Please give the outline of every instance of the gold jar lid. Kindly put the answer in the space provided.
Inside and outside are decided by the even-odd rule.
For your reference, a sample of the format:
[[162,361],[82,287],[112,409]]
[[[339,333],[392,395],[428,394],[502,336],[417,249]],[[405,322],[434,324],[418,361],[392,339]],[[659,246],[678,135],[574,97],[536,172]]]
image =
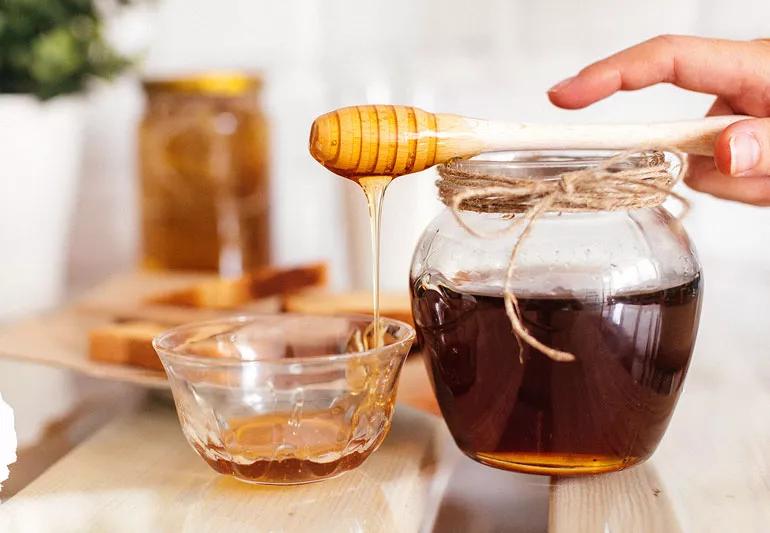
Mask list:
[[185,76],[162,78],[145,78],[142,83],[146,93],[165,92],[214,95],[219,96],[236,96],[259,90],[262,85],[262,77],[258,74],[239,72],[209,72]]

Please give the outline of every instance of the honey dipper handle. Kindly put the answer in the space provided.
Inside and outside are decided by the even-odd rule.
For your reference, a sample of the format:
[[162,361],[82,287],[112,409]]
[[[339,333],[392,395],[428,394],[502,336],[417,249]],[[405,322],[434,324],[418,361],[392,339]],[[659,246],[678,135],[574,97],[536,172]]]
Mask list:
[[676,122],[641,124],[542,124],[508,123],[477,121],[476,135],[484,141],[484,151],[505,150],[590,149],[622,150],[642,146],[659,146],[674,147],[690,154],[712,156],[715,139],[723,129],[733,123],[751,117],[730,115],[710,117],[702,119]]
[[414,107],[393,105],[364,105],[338,109],[315,118],[310,132],[309,147],[311,155],[331,171],[354,180],[373,175],[397,176],[420,171],[455,157],[470,157],[485,151],[567,149],[625,150],[641,147],[673,147],[690,154],[713,155],[714,140],[724,128],[737,121],[751,117],[735,116],[719,116],[696,120],[651,124],[536,124],[495,122],[448,114],[434,114]]

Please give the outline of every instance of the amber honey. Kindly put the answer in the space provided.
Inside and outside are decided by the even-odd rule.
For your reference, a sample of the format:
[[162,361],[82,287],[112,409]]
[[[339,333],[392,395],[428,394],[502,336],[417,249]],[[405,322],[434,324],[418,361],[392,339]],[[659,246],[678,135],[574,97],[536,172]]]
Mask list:
[[372,255],[372,290],[373,326],[372,336],[373,342],[369,343],[369,348],[382,346],[382,335],[380,329],[380,240],[382,209],[382,204],[387,186],[394,179],[390,176],[366,176],[358,179],[367,201],[370,220]]
[[[410,106],[378,105],[367,105],[342,108],[318,117],[312,124],[309,142],[309,151],[317,161],[336,174],[356,182],[362,189],[366,198],[370,217],[372,256],[372,292],[374,323],[374,337],[377,347],[381,341],[379,333],[379,258],[382,203],[387,186],[397,176],[420,171],[458,153],[454,151],[457,135],[449,135],[445,140],[438,132],[438,116]],[[444,127],[452,129],[449,124],[455,124],[458,117],[444,115]]]
[[143,266],[152,269],[176,269],[216,271],[225,276],[235,276],[268,264],[270,257],[270,236],[268,194],[268,140],[267,123],[259,105],[260,79],[236,74],[210,74],[196,77],[146,81],[147,104],[139,135]]
[[[377,448],[387,432],[383,430],[377,437],[348,440],[354,428],[348,420],[338,412],[328,410],[314,413],[304,412],[301,419],[290,413],[280,413],[242,419],[229,420],[229,428],[222,433],[223,441],[218,443],[208,442],[205,447],[196,444],[197,450],[207,463],[218,472],[256,483],[287,484],[310,482],[335,476],[358,466]],[[392,405],[385,406],[386,412],[392,410]]]
[[427,275],[413,283],[413,310],[418,333],[441,411],[459,447],[470,457],[490,466],[522,472],[555,475],[597,473],[619,470],[645,460],[653,453],[667,426],[680,393],[693,349],[700,307],[700,278],[662,290],[629,293],[610,297],[535,296],[518,298],[522,319],[528,330],[546,345],[575,354],[574,362],[556,362],[514,337],[502,296],[453,290],[437,275]]
[[[372,297],[373,329],[370,337],[371,343],[365,347],[379,347],[382,343],[380,331],[380,274],[379,270],[380,260],[380,238],[382,214],[382,205],[387,187],[394,178],[394,175],[378,175],[362,174],[358,169],[360,164],[356,163],[355,168],[343,169],[333,166],[326,167],[339,175],[355,182],[362,188],[367,204],[369,217],[372,258]],[[310,150],[314,155],[314,145],[318,139],[317,124],[314,122],[310,140]],[[380,144],[376,144],[375,154],[372,158],[371,171],[375,171],[379,158],[376,154]],[[334,146],[339,148],[337,155],[332,161],[336,162],[339,158],[340,152],[343,148],[339,138],[334,141]],[[358,138],[358,144],[362,142],[362,138]],[[326,161],[320,160],[322,164],[326,165]],[[392,171],[392,163],[388,169]],[[395,158],[395,152],[391,155]]]

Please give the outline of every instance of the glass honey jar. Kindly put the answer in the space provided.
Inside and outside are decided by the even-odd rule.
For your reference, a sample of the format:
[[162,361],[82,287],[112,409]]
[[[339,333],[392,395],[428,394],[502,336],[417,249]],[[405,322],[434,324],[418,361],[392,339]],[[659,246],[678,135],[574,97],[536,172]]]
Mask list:
[[[661,440],[677,402],[690,361],[698,326],[702,288],[701,268],[691,242],[676,217],[660,205],[641,208],[568,212],[550,210],[531,223],[526,237],[523,224],[511,230],[511,224],[519,215],[447,209],[429,224],[417,246],[411,269],[412,306],[418,337],[441,411],[458,446],[473,459],[494,467],[521,472],[554,475],[582,475],[619,470],[648,459]],[[487,153],[473,159],[452,161],[439,169],[442,176],[520,178],[555,181],[564,173],[599,166],[609,155],[585,151]],[[514,334],[504,295],[505,286],[515,293],[519,321],[542,345],[574,355],[571,361],[555,360]],[[647,165],[648,156],[626,160],[626,170]],[[519,243],[514,270],[510,270],[513,247]],[[672,154],[655,153],[658,163]],[[473,236],[456,217],[479,233]]]
[[213,73],[170,79],[149,79],[143,82],[147,102],[139,133],[139,152],[141,183],[142,264],[150,269],[214,271],[228,278],[267,264],[270,260],[268,128],[259,100],[262,83],[259,77],[237,73]]

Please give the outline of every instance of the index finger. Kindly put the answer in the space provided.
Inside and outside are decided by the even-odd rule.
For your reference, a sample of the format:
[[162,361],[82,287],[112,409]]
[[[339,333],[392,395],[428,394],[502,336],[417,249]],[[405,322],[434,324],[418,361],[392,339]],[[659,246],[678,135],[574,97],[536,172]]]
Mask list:
[[549,97],[555,105],[570,109],[585,107],[620,90],[635,90],[661,83],[670,83],[685,89],[722,96],[728,99],[753,87],[758,88],[760,95],[770,84],[770,47],[763,43],[678,36],[660,36],[629,48],[584,68],[578,75],[559,84],[549,91]]

